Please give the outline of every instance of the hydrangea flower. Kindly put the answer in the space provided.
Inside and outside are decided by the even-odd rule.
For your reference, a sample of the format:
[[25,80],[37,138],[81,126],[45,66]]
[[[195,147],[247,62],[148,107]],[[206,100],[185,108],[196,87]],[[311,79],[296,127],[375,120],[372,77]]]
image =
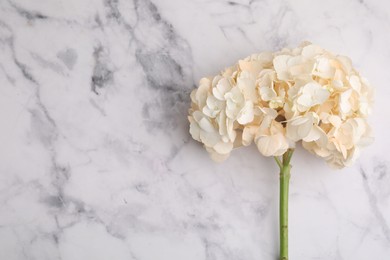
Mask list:
[[199,87],[191,93],[192,106],[189,111],[190,131],[193,138],[202,143],[215,161],[224,161],[234,148],[255,143],[260,153],[266,156],[273,156],[280,169],[280,260],[288,260],[288,188],[290,176],[290,160],[296,144],[300,141],[304,149],[322,158],[333,168],[342,168],[352,164],[358,156],[361,148],[372,142],[371,131],[367,121],[371,108],[373,92],[367,80],[354,69],[349,58],[331,53],[314,44],[304,43],[296,49],[286,49],[273,53],[266,52],[249,56],[214,77],[201,79]]
[[360,149],[372,140],[370,127],[367,123],[367,117],[370,113],[372,101],[372,89],[367,81],[353,67],[349,58],[331,53],[316,45],[309,43],[304,43],[295,49],[286,49],[273,53],[266,52],[249,56],[214,77],[201,79],[199,87],[191,93],[192,106],[189,112],[190,130],[192,137],[203,144],[213,159],[220,161],[226,159],[235,147],[246,146],[254,142],[263,156],[279,156],[294,148],[297,142],[301,142],[304,148],[314,154],[325,159],[331,167],[340,168],[350,165],[357,158]]

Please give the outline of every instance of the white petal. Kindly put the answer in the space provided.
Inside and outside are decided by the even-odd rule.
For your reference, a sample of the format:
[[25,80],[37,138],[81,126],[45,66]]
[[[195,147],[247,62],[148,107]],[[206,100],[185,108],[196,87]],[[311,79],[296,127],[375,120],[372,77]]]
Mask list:
[[316,67],[316,71],[313,72],[313,74],[323,78],[326,79],[328,79],[333,78],[333,77],[335,73],[335,69],[332,65],[330,60],[329,59],[324,57],[325,58],[320,58],[317,60]]
[[199,122],[199,125],[201,129],[207,132],[215,132],[215,129],[211,122],[207,119],[206,118],[202,118]]
[[213,147],[217,153],[222,154],[226,154],[230,153],[233,148],[233,143],[227,142],[229,143],[222,142],[218,142],[217,144],[213,146]]
[[205,106],[202,111],[205,115],[211,118],[215,118],[219,111],[213,110],[206,106]]
[[297,129],[297,134],[300,138],[301,139],[302,139],[308,136],[312,128],[312,126],[311,122],[307,122],[307,123],[300,125]]
[[200,138],[200,130],[199,126],[196,122],[192,122],[190,125],[190,127],[189,131],[193,139],[195,139],[195,140],[200,142],[201,141]]
[[254,139],[255,134],[258,128],[257,126],[247,126],[249,127],[245,127],[242,134],[242,144],[245,146],[247,146],[251,144]]
[[269,101],[276,97],[277,96],[276,92],[272,89],[268,87],[262,87],[260,88],[260,92],[261,98],[265,101]]
[[239,68],[243,71],[248,71],[254,75],[256,75],[261,71],[263,67],[263,63],[260,61],[249,61],[241,60],[237,63],[239,63]]
[[[303,138],[303,141],[308,142],[315,141],[319,140],[325,136],[326,136],[322,129],[319,126],[315,125],[310,130],[309,134]],[[323,143],[322,144],[323,146]]]
[[297,103],[297,104],[301,106],[302,108],[301,112],[302,111],[304,111],[311,107],[313,103],[313,100],[311,96],[307,94],[304,94],[299,97],[298,96]]
[[261,137],[256,140],[256,144],[260,153],[261,153],[265,156],[278,156],[282,154],[288,149],[288,145],[286,140],[284,136],[281,134],[278,134],[274,135]]
[[244,96],[246,100],[251,100],[252,102],[256,102],[257,100],[255,78],[253,75],[246,71],[242,71],[237,79],[237,87],[240,89]]
[[227,119],[226,121],[227,135],[229,138],[229,140],[233,142],[235,140],[236,136],[236,131],[233,130],[233,120]]
[[361,83],[359,77],[355,76],[357,75],[353,75],[349,78],[349,82],[351,86],[351,87],[359,93],[360,93],[361,87]]
[[194,113],[192,115],[193,119],[197,122],[199,122],[204,116],[204,114],[202,112],[198,111],[194,111]]
[[264,155],[265,156],[272,156],[278,149],[279,144],[280,146],[280,141],[278,137],[276,136],[265,136],[257,139],[256,144],[260,153]]
[[311,119],[307,116],[299,116],[301,117],[297,117],[292,120],[291,121],[291,125],[294,126],[298,126],[306,123]]
[[302,49],[302,56],[303,56],[310,59],[318,55],[323,53],[323,49],[317,45],[311,44]]
[[200,108],[203,108],[205,106],[208,93],[210,89],[211,85],[210,79],[206,78],[202,78],[200,81],[200,85],[199,86],[194,93],[195,100],[197,104]]
[[279,55],[274,58],[273,63],[275,70],[277,73],[278,78],[281,80],[289,80],[289,76],[287,64],[288,60],[293,56],[287,55]]
[[238,122],[243,125],[249,123],[253,121],[254,117],[253,104],[251,101],[247,101],[245,104],[245,105],[240,112],[237,119]]
[[230,92],[231,87],[231,83],[227,78],[223,78],[219,80],[216,86],[217,87],[214,87],[212,91],[214,96],[218,99],[221,100],[225,100],[224,96],[229,90]]
[[335,115],[332,115],[328,117],[329,122],[334,126],[336,127],[340,127],[340,126],[342,122],[340,117]]
[[213,146],[220,141],[221,137],[217,132],[211,133],[206,132],[204,131],[200,131],[200,138],[201,142],[205,144],[207,146],[211,147]]
[[221,162],[227,159],[229,155],[230,154],[220,154],[216,152],[213,148],[209,147],[205,146],[207,147],[205,147],[210,156],[213,161],[217,162]]
[[352,93],[352,90],[350,89],[340,94],[339,105],[340,109],[343,114],[348,114],[351,110],[352,109],[351,105],[349,101],[349,99]]
[[216,121],[219,127],[219,134],[223,136],[226,135],[227,135],[226,118],[226,114],[224,113],[220,113],[218,117],[217,116]]
[[319,89],[314,93],[314,97],[315,103],[314,103],[315,105],[324,103],[329,97],[330,96],[330,92],[326,89],[323,88]]

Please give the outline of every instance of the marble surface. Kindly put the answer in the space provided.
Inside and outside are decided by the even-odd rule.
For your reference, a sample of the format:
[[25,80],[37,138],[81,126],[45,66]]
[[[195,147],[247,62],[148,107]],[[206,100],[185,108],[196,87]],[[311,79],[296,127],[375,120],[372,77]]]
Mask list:
[[294,155],[290,194],[290,259],[295,260],[355,260],[388,259],[390,252],[390,167],[389,109],[390,2],[361,0],[304,1],[246,0],[240,1],[184,0],[1,0],[0,8],[0,259],[13,260],[31,259],[70,260],[100,259],[131,260],[260,260],[276,260],[278,255],[278,182],[277,167],[272,159],[261,157],[254,146],[235,151],[223,165],[212,162],[201,146],[190,138],[186,116],[189,103],[189,94],[202,76],[215,74],[219,70],[252,53],[297,45],[304,40],[309,40],[335,52],[351,56],[355,65],[376,87],[376,105],[371,119],[376,139],[353,167],[338,171],[331,170],[325,163],[299,148]]

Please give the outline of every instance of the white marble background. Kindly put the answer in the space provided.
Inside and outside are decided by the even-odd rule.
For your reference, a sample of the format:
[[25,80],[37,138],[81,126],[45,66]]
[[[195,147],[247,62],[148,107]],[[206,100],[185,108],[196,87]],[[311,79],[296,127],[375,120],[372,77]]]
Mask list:
[[272,158],[262,158],[253,146],[238,150],[223,164],[213,163],[201,146],[189,137],[186,117],[190,91],[202,76],[211,75],[241,58],[255,52],[295,46],[304,40],[309,40],[335,52],[351,56],[355,65],[376,87],[376,106],[371,120],[377,141],[362,153],[361,159],[351,168],[334,172],[324,163],[301,149],[294,154],[290,200],[290,260],[382,260],[390,258],[390,146],[389,129],[390,85],[390,2],[385,0],[279,1],[272,0],[228,1],[204,0],[0,0],[0,260],[87,260],[276,260],[278,255],[278,183],[277,168]]

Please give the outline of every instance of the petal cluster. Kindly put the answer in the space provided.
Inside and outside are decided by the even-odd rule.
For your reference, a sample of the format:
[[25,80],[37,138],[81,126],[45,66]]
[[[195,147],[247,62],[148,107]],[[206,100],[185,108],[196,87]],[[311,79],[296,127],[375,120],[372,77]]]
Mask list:
[[190,131],[193,138],[203,144],[214,160],[219,161],[226,159],[235,147],[247,146],[254,142],[263,156],[280,156],[290,148],[294,148],[297,142],[302,142],[302,146],[309,151],[325,159],[332,167],[341,168],[350,164],[356,159],[361,148],[372,141],[371,132],[366,119],[371,110],[373,92],[369,84],[352,66],[350,59],[344,56],[335,55],[314,44],[304,43],[295,49],[284,49],[278,52],[270,53],[266,52],[249,56],[216,76],[201,79],[198,88],[192,91],[191,96],[192,105],[189,111]]

